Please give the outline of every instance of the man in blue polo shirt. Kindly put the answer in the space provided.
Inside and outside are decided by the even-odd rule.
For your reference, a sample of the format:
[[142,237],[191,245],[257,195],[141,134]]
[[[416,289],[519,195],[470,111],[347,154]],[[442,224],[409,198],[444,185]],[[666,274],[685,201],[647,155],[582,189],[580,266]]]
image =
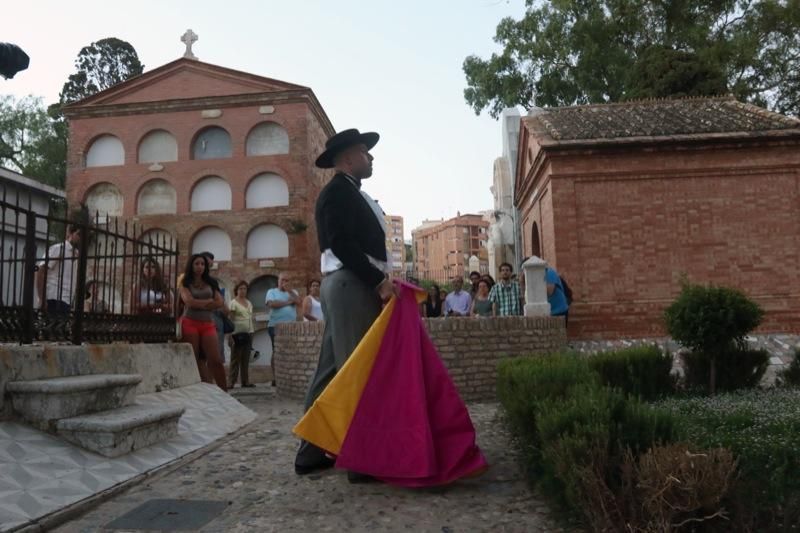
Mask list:
[[268,331],[271,340],[273,351],[273,355],[271,361],[271,366],[273,377],[272,386],[276,386],[274,361],[275,359],[274,348],[275,326],[279,324],[297,321],[297,311],[298,307],[301,303],[300,297],[296,291],[290,289],[287,273],[280,273],[278,281],[278,287],[270,289],[266,295],[266,307],[271,311],[269,320]]
[[548,300],[551,310],[551,316],[565,316],[565,326],[568,321],[568,315],[569,307],[562,282],[556,270],[550,267],[546,267],[545,272],[545,279],[546,283]]

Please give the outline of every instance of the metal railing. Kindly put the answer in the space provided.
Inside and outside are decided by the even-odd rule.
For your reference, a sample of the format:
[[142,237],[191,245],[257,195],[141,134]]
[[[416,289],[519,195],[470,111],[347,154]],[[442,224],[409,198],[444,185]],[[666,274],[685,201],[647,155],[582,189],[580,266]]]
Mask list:
[[126,341],[137,342],[164,342],[175,338],[176,281],[178,268],[178,245],[173,239],[162,234],[151,238],[144,236],[140,226],[97,214],[91,220],[85,209],[77,216],[70,217],[35,208],[29,195],[25,206],[18,196],[15,203],[8,201],[4,190],[0,203],[0,342],[17,342],[26,344],[38,341],[69,342],[73,343]]

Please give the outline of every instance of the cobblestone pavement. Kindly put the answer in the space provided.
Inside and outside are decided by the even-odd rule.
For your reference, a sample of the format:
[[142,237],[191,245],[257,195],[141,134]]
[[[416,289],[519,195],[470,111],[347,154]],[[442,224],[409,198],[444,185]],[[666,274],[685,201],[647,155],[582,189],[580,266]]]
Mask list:
[[111,531],[106,525],[151,499],[178,499],[223,501],[228,504],[224,511],[200,530],[204,532],[287,531],[409,531],[450,533],[488,531],[530,532],[561,531],[554,523],[547,508],[526,485],[508,447],[508,436],[498,416],[497,404],[477,404],[469,407],[478,432],[478,442],[492,466],[482,477],[435,489],[407,490],[376,483],[351,485],[342,471],[329,470],[317,475],[299,477],[293,473],[293,460],[297,442],[290,432],[302,411],[297,403],[276,399],[273,392],[259,387],[259,393],[248,392],[238,396],[243,403],[258,413],[258,419],[239,434],[216,449],[183,466],[162,473],[100,505],[83,516],[56,529],[59,533]]

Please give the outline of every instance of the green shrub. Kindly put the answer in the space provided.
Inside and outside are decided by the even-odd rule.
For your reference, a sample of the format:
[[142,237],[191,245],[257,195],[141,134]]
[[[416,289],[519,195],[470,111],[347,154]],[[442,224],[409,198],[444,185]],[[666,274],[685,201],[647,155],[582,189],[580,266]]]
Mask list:
[[660,443],[668,442],[672,439],[673,427],[670,415],[646,405],[618,390],[596,384],[588,384],[571,388],[571,396],[542,400],[536,425],[541,443],[541,463],[536,470],[539,474],[536,480],[543,492],[574,509],[580,509],[590,524],[599,529],[625,522],[623,508],[617,504],[622,490],[622,465],[627,453],[639,454]]
[[575,354],[561,353],[552,355],[517,358],[502,361],[498,367],[498,398],[504,409],[512,432],[518,437],[527,461],[539,462],[533,458],[538,454],[540,443],[536,426],[536,419],[540,402],[544,399],[565,397],[576,386],[598,382],[598,376],[589,369],[586,359]]
[[672,356],[663,352],[656,346],[641,346],[596,354],[589,358],[589,366],[600,374],[602,380],[605,385],[621,389],[627,394],[647,400],[653,400],[664,396],[674,391],[675,379],[671,374],[672,366]]
[[753,389],[701,398],[675,398],[660,402],[659,406],[673,413],[679,438],[705,449],[723,447],[733,452],[738,462],[739,478],[734,485],[727,506],[735,520],[758,531],[771,531],[787,525],[800,523],[800,408],[800,389]]
[[[718,391],[730,391],[738,389],[755,387],[760,383],[769,363],[769,354],[766,350],[734,349],[724,355],[724,365],[717,366],[716,387]],[[682,355],[685,373],[684,380],[687,388],[704,388],[710,378],[711,359],[703,353],[690,352]]]
[[789,366],[778,373],[777,379],[776,383],[780,386],[785,387],[800,387],[800,350],[795,350],[794,356]]
[[709,375],[708,390],[713,395],[716,389],[717,366],[725,366],[729,363],[725,355],[731,355],[738,349],[745,349],[744,337],[759,325],[763,317],[763,311],[758,305],[750,300],[739,290],[723,287],[694,285],[685,282],[679,297],[665,312],[666,327],[670,335],[677,341],[694,352],[706,354],[709,360]]

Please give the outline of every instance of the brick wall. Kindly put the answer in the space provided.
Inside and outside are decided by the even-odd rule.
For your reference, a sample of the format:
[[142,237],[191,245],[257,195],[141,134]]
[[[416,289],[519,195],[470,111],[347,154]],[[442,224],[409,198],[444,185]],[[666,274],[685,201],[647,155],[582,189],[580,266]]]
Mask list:
[[[504,358],[556,351],[566,346],[566,333],[561,319],[548,317],[511,317],[492,319],[423,319],[426,327],[464,401],[486,401],[495,399],[496,369],[498,362]],[[323,329],[323,323],[298,322],[276,326],[275,355],[278,394],[284,397],[302,399],[317,365]]]
[[800,223],[796,215],[800,194],[800,140],[773,141],[767,138],[742,141],[681,143],[667,140],[655,145],[544,150],[544,162],[536,173],[532,171],[523,194],[518,199],[525,231],[524,252],[531,253],[530,228],[535,221],[542,234],[542,256],[568,280],[576,298],[570,311],[569,336],[575,339],[609,339],[664,336],[663,311],[677,296],[683,274],[693,283],[711,283],[739,288],[761,305],[766,313],[761,332],[797,332],[800,322],[800,279],[797,275]]

